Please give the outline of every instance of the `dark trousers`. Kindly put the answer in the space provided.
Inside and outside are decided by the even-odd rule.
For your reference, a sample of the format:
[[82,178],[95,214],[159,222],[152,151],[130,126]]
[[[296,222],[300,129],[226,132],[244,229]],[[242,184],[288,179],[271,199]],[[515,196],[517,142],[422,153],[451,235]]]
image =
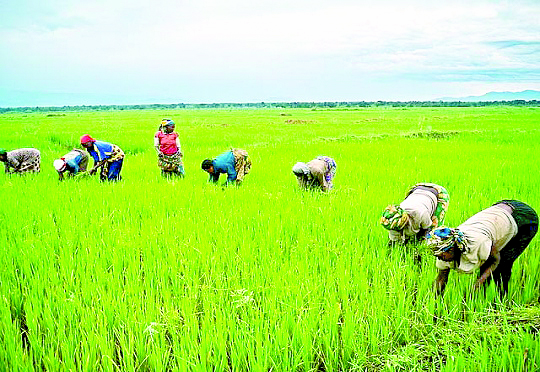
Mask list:
[[[538,228],[538,215],[531,207],[524,203],[516,200],[501,200],[493,205],[502,204],[506,204],[512,208],[512,215],[518,228],[518,232],[502,249],[500,253],[501,257],[499,265],[492,274],[492,277],[505,295],[508,291],[508,283],[510,279],[512,267],[514,262],[529,244],[537,232]],[[479,276],[492,264],[488,259],[481,267]]]
[[117,181],[121,180],[121,178],[120,173],[122,168],[123,162],[123,158],[118,160],[111,163],[106,163],[103,168],[101,173],[100,176],[101,181]]

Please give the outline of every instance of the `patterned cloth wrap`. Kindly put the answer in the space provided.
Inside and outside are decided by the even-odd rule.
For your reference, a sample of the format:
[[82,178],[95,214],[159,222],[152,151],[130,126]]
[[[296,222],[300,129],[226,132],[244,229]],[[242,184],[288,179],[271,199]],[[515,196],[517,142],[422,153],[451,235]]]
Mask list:
[[231,150],[233,154],[235,162],[235,170],[237,174],[236,181],[239,182],[243,181],[245,175],[249,173],[252,165],[251,160],[248,155],[247,151],[242,149],[233,148]]
[[161,124],[159,128],[159,130],[162,130],[164,127],[169,126],[174,126],[175,124],[173,120],[172,119],[164,118],[163,120],[162,118]]
[[390,230],[399,231],[403,230],[409,221],[409,214],[398,205],[391,204],[387,206],[383,212],[380,222],[384,228]]
[[418,183],[409,189],[406,195],[406,197],[412,193],[416,187],[420,186],[434,188],[437,192],[437,204],[436,208],[432,217],[433,222],[431,228],[436,228],[443,225],[446,212],[448,208],[450,198],[449,194],[445,188],[439,185],[432,183]]
[[436,256],[441,253],[449,251],[454,246],[458,248],[461,252],[465,252],[467,248],[467,241],[465,236],[459,229],[455,228],[450,228],[442,226],[431,231],[426,237],[426,242],[428,247],[432,250],[434,255]]
[[21,174],[26,173],[40,173],[40,154],[39,150],[32,148],[24,148],[11,151],[6,153],[7,157],[6,165],[6,173],[17,173]]
[[179,151],[173,154],[167,155],[159,152],[158,159],[158,165],[163,171],[172,172],[182,172],[183,170],[182,154]]
[[115,162],[124,158],[125,156],[124,152],[119,148],[119,146],[112,144],[112,150],[110,156],[101,168],[100,175],[100,179],[103,180],[107,179],[109,175],[109,171],[110,165],[114,162]]

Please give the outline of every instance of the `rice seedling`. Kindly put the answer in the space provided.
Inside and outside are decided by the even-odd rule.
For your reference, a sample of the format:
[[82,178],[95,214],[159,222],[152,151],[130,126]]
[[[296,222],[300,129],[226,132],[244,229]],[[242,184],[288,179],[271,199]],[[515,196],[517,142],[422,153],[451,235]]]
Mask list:
[[[474,277],[452,273],[445,297],[436,298],[431,286],[436,273],[434,258],[422,244],[413,249],[422,258],[419,264],[409,250],[388,248],[386,232],[377,222],[385,205],[401,201],[410,185],[423,181],[445,185],[451,197],[446,224],[454,226],[500,199],[519,199],[540,210],[536,166],[540,149],[539,108],[486,107],[482,108],[370,108],[352,111],[293,109],[265,109],[69,112],[64,116],[7,113],[0,115],[0,145],[7,148],[36,147],[42,152],[42,173],[33,176],[0,176],[3,207],[0,211],[0,289],[0,364],[7,370],[244,370],[324,371],[349,370],[397,371],[532,370],[540,368],[540,354],[538,346],[540,273],[537,237],[515,263],[508,297],[500,299],[493,285],[483,294],[471,293]],[[127,153],[121,182],[109,184],[84,175],[60,182],[51,164],[85,134],[117,144]],[[253,159],[253,168],[241,188],[210,185],[199,165],[204,158],[215,156],[231,147],[245,148]],[[152,141],[161,117],[174,118],[185,155],[186,179],[166,179],[160,177]],[[309,161],[317,155],[331,155],[338,164],[334,190],[327,194],[299,191],[290,167],[297,161]]]

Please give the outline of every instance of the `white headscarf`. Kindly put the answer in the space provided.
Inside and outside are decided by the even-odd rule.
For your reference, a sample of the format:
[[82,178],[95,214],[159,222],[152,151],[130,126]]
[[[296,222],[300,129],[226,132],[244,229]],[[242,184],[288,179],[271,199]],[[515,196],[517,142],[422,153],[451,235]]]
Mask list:
[[54,168],[59,172],[63,172],[66,169],[67,165],[64,159],[55,159],[53,163]]
[[301,162],[297,162],[293,167],[292,170],[295,175],[300,176],[304,175],[309,176],[311,173],[306,163]]

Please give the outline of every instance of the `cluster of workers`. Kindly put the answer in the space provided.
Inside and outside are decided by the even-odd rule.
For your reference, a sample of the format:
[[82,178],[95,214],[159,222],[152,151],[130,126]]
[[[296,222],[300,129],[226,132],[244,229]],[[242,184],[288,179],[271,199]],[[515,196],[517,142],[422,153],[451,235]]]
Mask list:
[[451,269],[464,273],[471,273],[480,268],[474,287],[478,289],[484,287],[493,279],[503,294],[507,294],[513,263],[529,244],[538,231],[538,216],[534,209],[521,201],[513,200],[500,200],[490,207],[477,213],[455,228],[447,227],[443,225],[449,202],[449,195],[445,188],[439,185],[430,183],[418,183],[408,191],[404,200],[399,205],[389,204],[383,212],[380,222],[388,231],[389,245],[425,241],[437,259],[436,265],[439,272],[434,284],[439,295],[444,292]]
[[[72,176],[84,174],[93,175],[100,171],[100,180],[105,181],[116,181],[121,180],[121,172],[125,155],[124,151],[117,145],[95,139],[86,133],[80,140],[80,144],[86,151],[82,149],[74,149],[60,158],[53,161],[53,165],[59,175],[59,180],[63,180],[65,175]],[[184,177],[183,155],[178,134],[175,130],[175,122],[170,119],[163,119],[154,137],[154,145],[157,155],[159,167],[163,176],[168,177],[176,176]],[[200,167],[209,174],[209,181],[217,183],[221,174],[227,174],[226,184],[241,184],[245,176],[250,172],[252,163],[246,150],[234,148],[212,159],[205,159]],[[306,189],[320,189],[328,192],[333,186],[332,182],[336,169],[336,163],[332,158],[325,156],[320,156],[307,163],[297,163],[293,168],[293,172],[297,177],[299,185]],[[6,173],[40,173],[40,151],[33,148],[23,148],[9,151],[0,148],[0,161],[4,162]],[[92,169],[87,170],[90,155],[94,161]]]
[[[507,293],[513,263],[531,242],[538,229],[538,215],[529,205],[516,200],[502,200],[474,215],[454,229],[443,225],[450,198],[446,188],[432,183],[418,183],[409,190],[400,205],[390,204],[383,212],[380,222],[388,231],[389,245],[403,245],[425,242],[433,251],[439,273],[435,281],[435,288],[440,295],[444,292],[451,269],[464,273],[471,273],[480,268],[475,285],[476,289],[484,287],[493,279],[503,294]],[[74,149],[52,163],[62,181],[65,175],[94,174],[99,170],[101,181],[119,181],[125,154],[117,145],[97,140],[86,134],[81,137],[81,145],[86,151]],[[175,130],[175,123],[170,119],[163,119],[154,137],[154,146],[157,152],[158,164],[164,177],[184,176],[183,157],[178,134]],[[246,150],[234,148],[212,159],[205,159],[200,167],[209,174],[209,182],[217,183],[221,174],[227,174],[226,184],[240,184],[251,169],[251,161]],[[329,156],[319,156],[307,163],[297,162],[291,170],[296,177],[300,188],[327,191],[332,189],[337,167],[336,162]],[[0,161],[5,163],[6,173],[27,173],[40,171],[40,152],[32,147],[8,151],[0,148]],[[94,166],[88,171],[89,154],[94,160]]]

